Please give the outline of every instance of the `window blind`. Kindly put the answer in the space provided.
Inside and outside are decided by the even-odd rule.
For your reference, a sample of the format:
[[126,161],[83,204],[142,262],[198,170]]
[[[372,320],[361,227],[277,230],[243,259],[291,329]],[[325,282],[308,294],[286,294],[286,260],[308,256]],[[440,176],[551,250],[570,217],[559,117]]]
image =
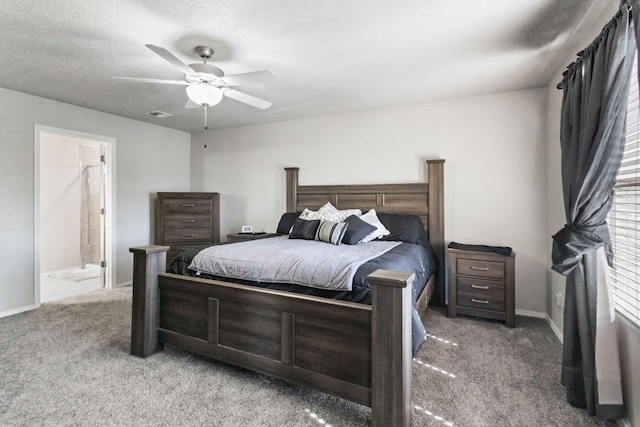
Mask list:
[[614,266],[610,270],[610,276],[612,280],[614,301],[616,310],[640,327],[640,184],[640,110],[637,62],[637,52],[634,61],[634,69],[631,75],[631,81],[627,114],[627,124],[624,155],[614,189],[614,200],[612,209],[609,214],[608,222],[611,234],[614,254]]

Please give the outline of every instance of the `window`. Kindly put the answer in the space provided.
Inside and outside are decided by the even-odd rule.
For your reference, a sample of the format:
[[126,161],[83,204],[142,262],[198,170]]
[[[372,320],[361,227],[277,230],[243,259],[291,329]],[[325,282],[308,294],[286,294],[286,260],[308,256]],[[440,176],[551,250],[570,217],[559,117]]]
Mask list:
[[616,310],[640,327],[640,191],[640,116],[637,73],[637,62],[634,58],[634,68],[632,73],[627,115],[627,126],[624,156],[614,189],[614,203],[608,219],[611,234],[614,253],[614,268],[610,268],[610,276],[612,280],[614,300]]

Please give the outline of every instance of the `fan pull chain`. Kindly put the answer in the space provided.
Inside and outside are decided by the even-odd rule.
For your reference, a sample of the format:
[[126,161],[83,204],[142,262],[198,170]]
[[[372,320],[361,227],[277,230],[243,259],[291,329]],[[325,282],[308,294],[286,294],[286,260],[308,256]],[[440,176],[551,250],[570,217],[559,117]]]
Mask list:
[[207,125],[208,120],[207,119],[207,104],[203,105],[204,109],[204,118],[205,122],[204,131],[204,148],[207,148]]

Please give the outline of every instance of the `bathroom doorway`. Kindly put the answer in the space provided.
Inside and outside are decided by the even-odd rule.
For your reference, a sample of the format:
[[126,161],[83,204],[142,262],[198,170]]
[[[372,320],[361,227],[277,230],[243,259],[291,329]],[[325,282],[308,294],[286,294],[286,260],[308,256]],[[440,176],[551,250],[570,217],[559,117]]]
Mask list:
[[35,273],[36,303],[47,302],[111,287],[109,260],[111,236],[110,217],[110,160],[111,146],[108,138],[57,129],[40,127],[36,130],[38,166],[38,176],[35,183],[37,189],[36,240],[38,261]]

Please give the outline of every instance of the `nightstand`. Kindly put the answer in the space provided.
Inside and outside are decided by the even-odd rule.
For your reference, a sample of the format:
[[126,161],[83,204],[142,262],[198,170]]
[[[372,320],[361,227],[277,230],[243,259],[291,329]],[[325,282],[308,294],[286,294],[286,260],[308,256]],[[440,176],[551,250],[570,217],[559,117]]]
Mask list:
[[456,317],[457,313],[505,321],[507,327],[515,327],[515,252],[508,256],[492,252],[454,249],[447,248],[449,265],[448,270],[448,317]]
[[274,233],[231,233],[227,235],[227,242],[239,242],[259,239],[273,237],[278,235]]

